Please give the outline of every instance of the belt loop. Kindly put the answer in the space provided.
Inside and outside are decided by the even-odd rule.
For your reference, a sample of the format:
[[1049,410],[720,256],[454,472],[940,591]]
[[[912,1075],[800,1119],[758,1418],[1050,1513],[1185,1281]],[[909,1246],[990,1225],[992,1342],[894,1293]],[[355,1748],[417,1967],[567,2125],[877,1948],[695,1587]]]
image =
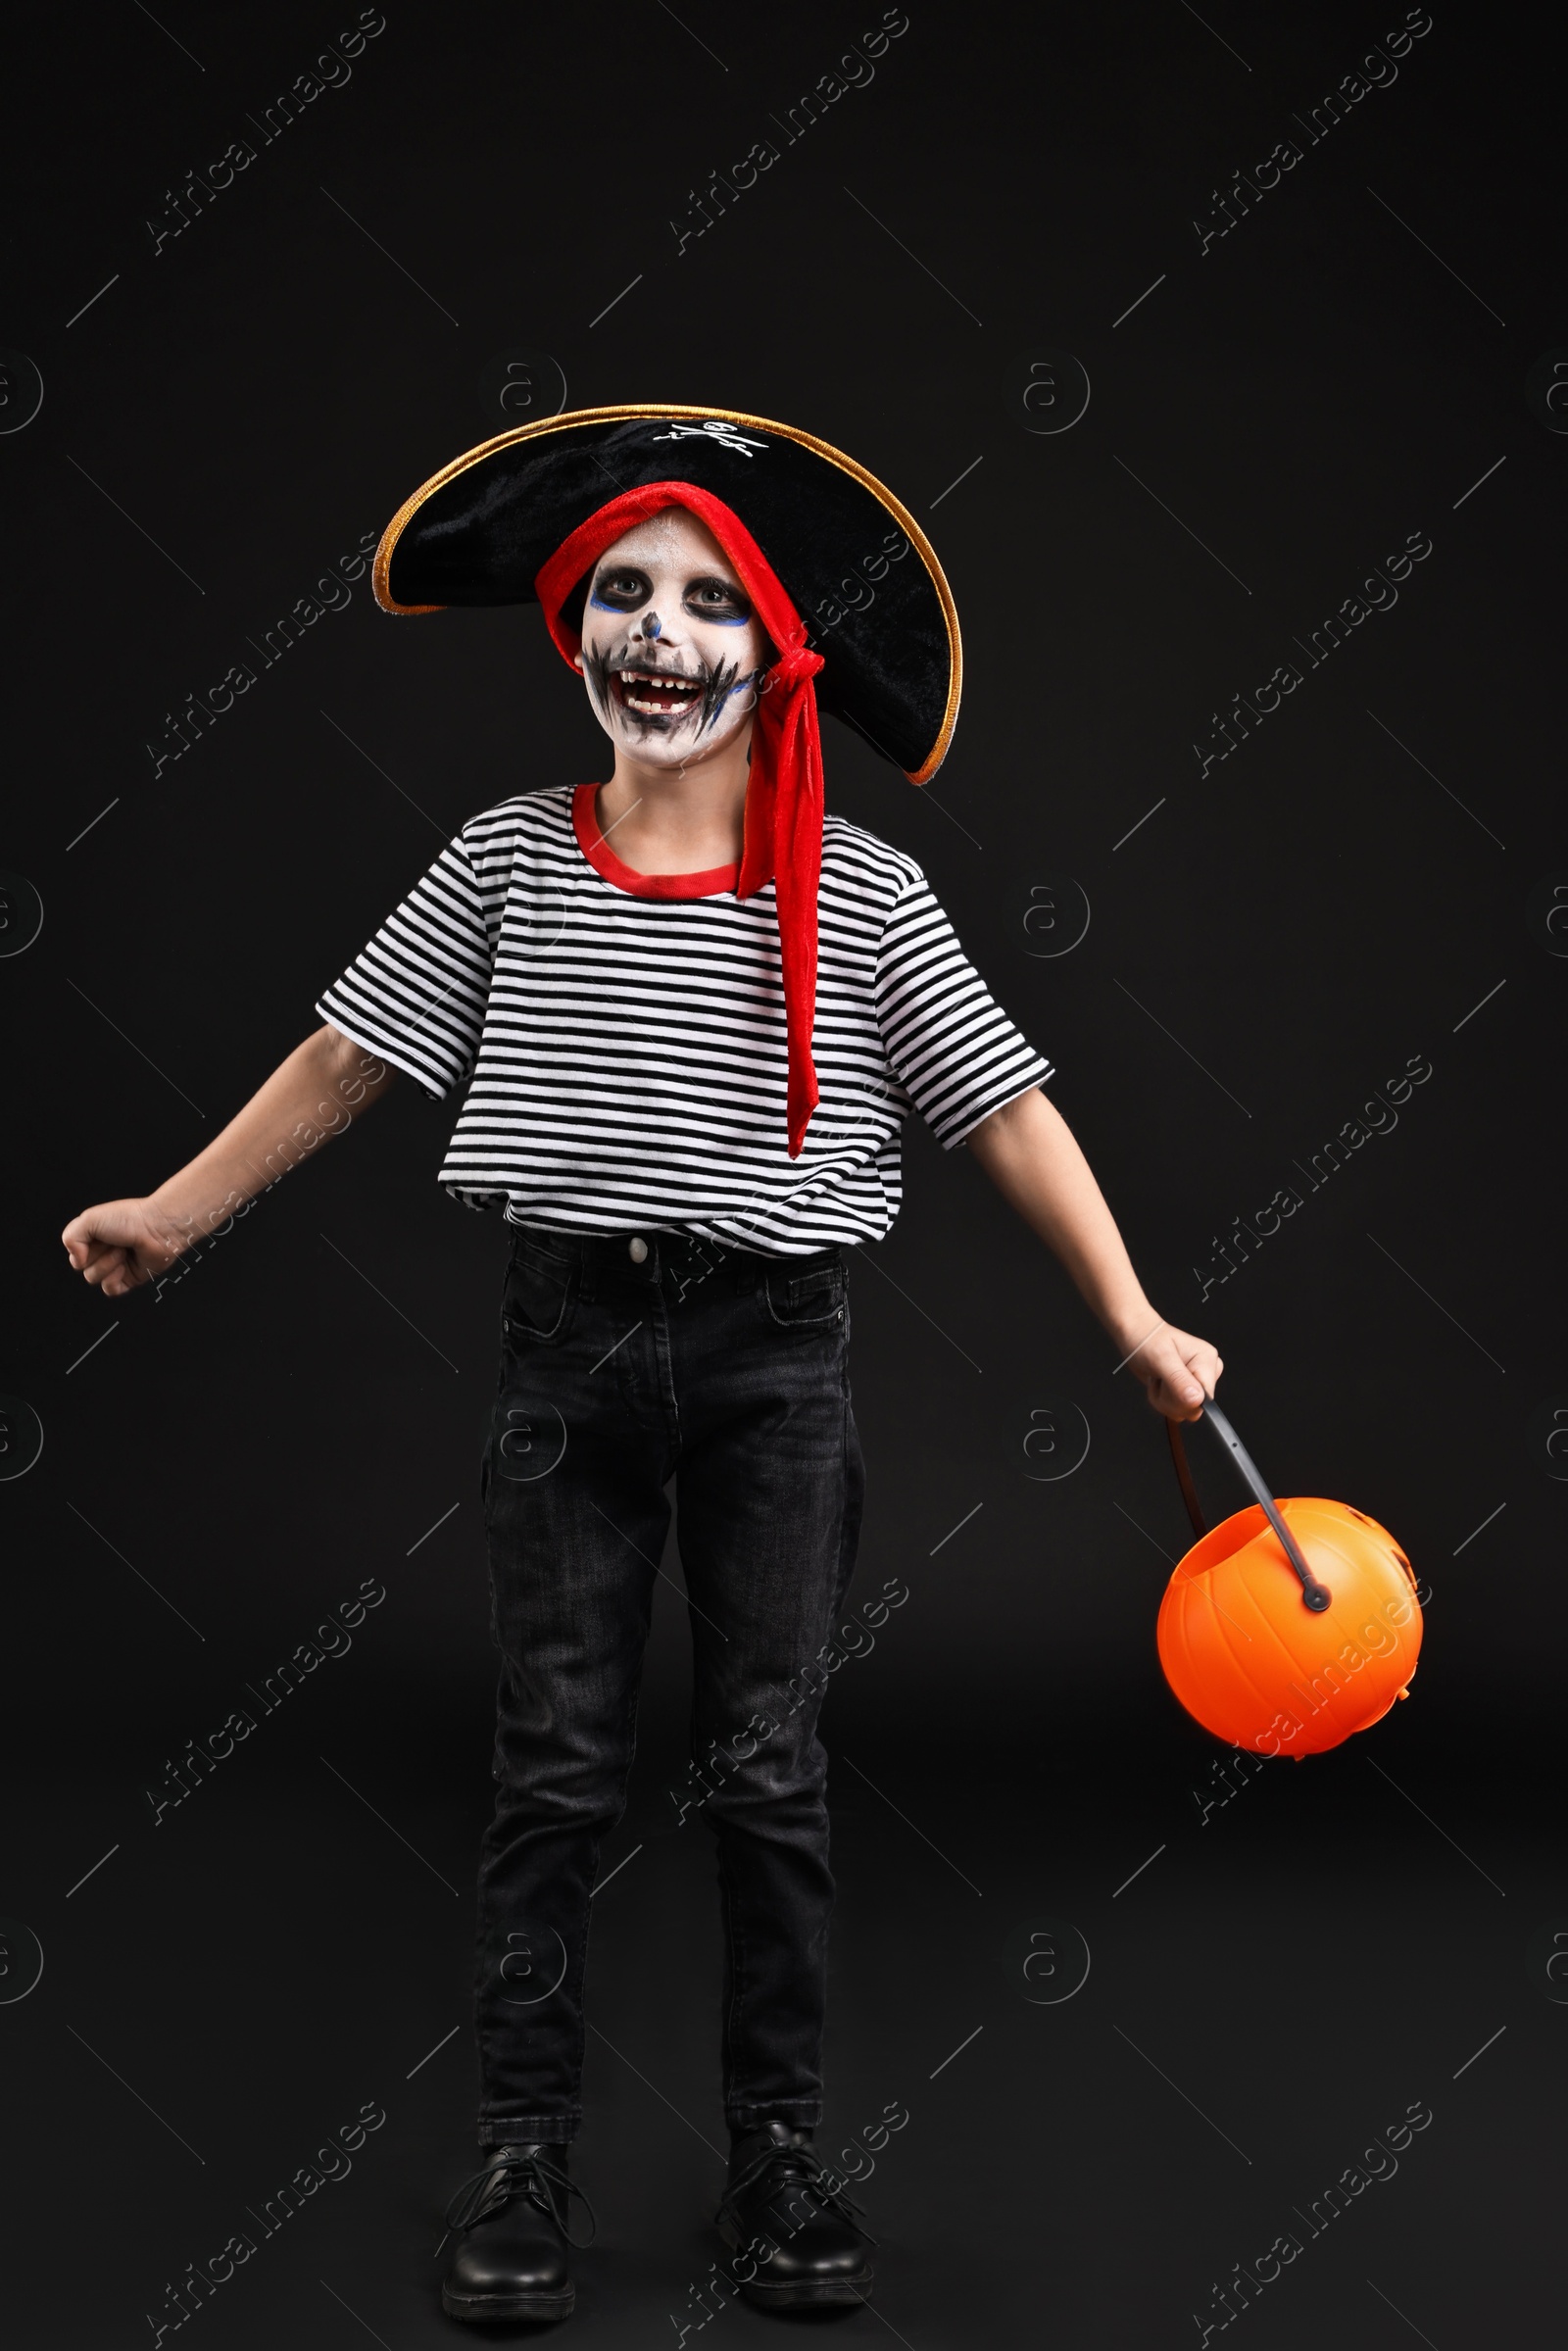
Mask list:
[[577,1247],[579,1262],[579,1297],[585,1303],[594,1303],[597,1247],[592,1236],[583,1236],[578,1240]]

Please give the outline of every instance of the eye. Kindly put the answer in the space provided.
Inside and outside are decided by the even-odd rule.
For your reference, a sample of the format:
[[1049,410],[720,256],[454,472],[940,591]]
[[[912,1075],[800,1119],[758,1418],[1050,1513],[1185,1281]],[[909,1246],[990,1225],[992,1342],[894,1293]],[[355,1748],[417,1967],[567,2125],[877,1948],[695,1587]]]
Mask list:
[[737,621],[750,619],[750,607],[738,588],[718,577],[704,577],[691,582],[685,592],[684,601],[687,610],[696,617]]
[[652,597],[652,582],[646,574],[634,568],[620,568],[602,575],[593,585],[592,601],[601,607],[622,612],[631,612],[646,604]]

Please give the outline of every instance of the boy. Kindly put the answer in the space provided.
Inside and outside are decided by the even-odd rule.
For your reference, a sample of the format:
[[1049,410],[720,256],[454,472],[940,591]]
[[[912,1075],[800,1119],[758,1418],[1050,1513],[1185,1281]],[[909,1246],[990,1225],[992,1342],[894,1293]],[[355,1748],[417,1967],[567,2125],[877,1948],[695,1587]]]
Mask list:
[[732,2167],[716,2221],[748,2298],[785,2311],[866,2299],[873,2271],[855,2208],[815,2155],[831,1877],[813,1663],[831,1632],[854,1565],[862,1478],[848,1391],[845,1249],[884,1236],[900,1204],[899,1122],[917,1107],[949,1148],[962,1142],[1067,1269],[1157,1410],[1194,1419],[1222,1370],[1212,1346],[1166,1325],[1145,1298],[1087,1161],[1039,1088],[1051,1072],[988,996],[912,860],[823,810],[816,692],[919,783],[936,770],[956,719],[961,653],[948,583],[913,518],[855,462],[791,428],[712,410],[628,408],[572,414],[482,445],[425,483],[389,525],[375,563],[376,597],[393,612],[537,599],[615,750],[609,783],[519,795],[470,821],[318,1006],[324,1021],[202,1154],[150,1198],[87,1209],[63,1234],[74,1267],[121,1297],[265,1187],[267,1159],[293,1134],[311,1149],[405,1071],[437,1097],[468,1082],[441,1181],[468,1205],[502,1204],[516,1233],[506,1282],[501,1379],[483,1475],[498,1647],[497,1808],[481,1856],[476,2004],[484,2165],[454,2200],[444,2309],[469,2322],[570,2314],[567,2147],[578,2131],[588,1908],[601,1841],[622,1813],[652,1592],[675,1477],[694,1651],[693,1752],[726,1759],[705,1808],[717,1842],[726,1947],[721,2054]]

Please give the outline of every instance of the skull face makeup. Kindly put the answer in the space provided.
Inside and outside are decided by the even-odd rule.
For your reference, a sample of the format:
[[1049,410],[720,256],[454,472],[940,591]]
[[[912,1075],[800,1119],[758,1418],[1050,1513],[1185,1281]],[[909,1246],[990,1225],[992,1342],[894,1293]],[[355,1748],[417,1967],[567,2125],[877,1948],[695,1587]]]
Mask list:
[[696,515],[672,506],[623,534],[594,565],[583,611],[578,661],[596,714],[618,751],[644,765],[674,769],[709,759],[749,729],[761,676],[774,658],[772,648],[717,541]]

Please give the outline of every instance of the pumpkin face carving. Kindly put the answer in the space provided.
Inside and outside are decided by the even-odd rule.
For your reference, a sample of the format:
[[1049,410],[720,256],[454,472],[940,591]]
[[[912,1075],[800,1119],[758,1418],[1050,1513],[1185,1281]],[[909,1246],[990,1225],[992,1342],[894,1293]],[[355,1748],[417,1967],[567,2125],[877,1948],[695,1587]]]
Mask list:
[[1156,1635],[1161,1667],[1178,1700],[1195,1719],[1221,1739],[1255,1754],[1296,1756],[1324,1751],[1378,1721],[1407,1690],[1421,1645],[1422,1620],[1413,1572],[1394,1539],[1377,1522],[1340,1502],[1298,1496],[1277,1505],[1312,1572],[1332,1594],[1328,1608],[1316,1614],[1303,1605],[1301,1587],[1260,1506],[1252,1504],[1213,1527],[1179,1562],[1161,1602]]

